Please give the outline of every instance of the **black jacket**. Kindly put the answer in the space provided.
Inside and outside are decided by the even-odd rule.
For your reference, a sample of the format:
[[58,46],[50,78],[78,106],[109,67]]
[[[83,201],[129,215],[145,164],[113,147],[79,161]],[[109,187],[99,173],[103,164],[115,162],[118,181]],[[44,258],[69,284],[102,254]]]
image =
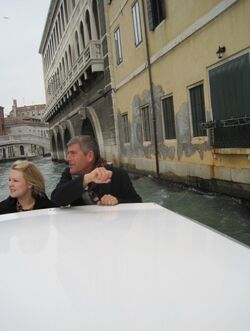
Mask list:
[[[9,197],[1,202],[0,203],[0,214],[3,214],[17,212],[16,207],[17,199],[9,196]],[[33,210],[40,209],[51,208],[56,207],[56,204],[49,200],[47,196],[42,196],[44,197],[38,196],[37,196],[35,200],[35,204]]]
[[[103,195],[108,194],[112,195],[117,198],[119,203],[134,203],[141,202],[142,200],[135,190],[129,177],[126,171],[113,167],[107,167],[107,169],[112,171],[112,175],[111,182],[106,184],[97,184],[93,183],[89,185],[91,189],[88,191],[94,192],[95,195],[100,199]],[[74,178],[73,179],[68,167],[63,172],[61,178],[59,182],[54,190],[51,195],[51,200],[55,203],[60,206],[72,205],[73,206],[79,206],[89,204],[83,198],[83,194],[85,194],[85,191],[83,187],[83,175],[79,175]]]

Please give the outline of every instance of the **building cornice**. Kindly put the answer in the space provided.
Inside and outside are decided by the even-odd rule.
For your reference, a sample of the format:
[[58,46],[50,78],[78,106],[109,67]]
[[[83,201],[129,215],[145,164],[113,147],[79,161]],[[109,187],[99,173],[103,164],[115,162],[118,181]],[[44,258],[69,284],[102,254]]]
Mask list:
[[56,7],[58,0],[51,0],[47,16],[45,24],[45,26],[42,37],[39,49],[39,54],[42,54],[46,41],[48,35],[50,30],[52,21],[53,21],[53,17]]

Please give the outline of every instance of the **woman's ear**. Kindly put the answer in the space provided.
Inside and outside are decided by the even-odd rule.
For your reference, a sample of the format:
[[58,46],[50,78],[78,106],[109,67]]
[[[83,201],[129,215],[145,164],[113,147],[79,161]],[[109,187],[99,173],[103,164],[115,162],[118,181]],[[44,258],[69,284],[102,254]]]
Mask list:
[[33,188],[33,185],[29,183],[28,184],[28,188],[31,189]]

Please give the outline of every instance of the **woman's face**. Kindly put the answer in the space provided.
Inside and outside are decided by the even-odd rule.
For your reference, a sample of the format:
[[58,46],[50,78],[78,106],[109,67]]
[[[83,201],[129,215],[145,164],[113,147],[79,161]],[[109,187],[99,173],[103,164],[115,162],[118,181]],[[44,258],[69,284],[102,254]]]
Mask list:
[[24,178],[23,174],[21,171],[15,170],[12,169],[10,173],[8,186],[9,185],[10,196],[14,198],[21,198],[28,194],[32,192],[32,185],[27,182]]

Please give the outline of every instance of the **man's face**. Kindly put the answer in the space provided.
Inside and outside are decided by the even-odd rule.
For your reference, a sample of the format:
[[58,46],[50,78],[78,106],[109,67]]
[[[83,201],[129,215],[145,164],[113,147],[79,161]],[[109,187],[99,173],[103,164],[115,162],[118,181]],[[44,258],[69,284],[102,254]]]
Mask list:
[[88,155],[86,155],[81,151],[80,146],[79,144],[73,144],[69,146],[68,147],[68,148],[66,160],[68,163],[70,170],[71,175],[78,174],[87,173],[92,170],[93,152],[91,151],[86,154]]

